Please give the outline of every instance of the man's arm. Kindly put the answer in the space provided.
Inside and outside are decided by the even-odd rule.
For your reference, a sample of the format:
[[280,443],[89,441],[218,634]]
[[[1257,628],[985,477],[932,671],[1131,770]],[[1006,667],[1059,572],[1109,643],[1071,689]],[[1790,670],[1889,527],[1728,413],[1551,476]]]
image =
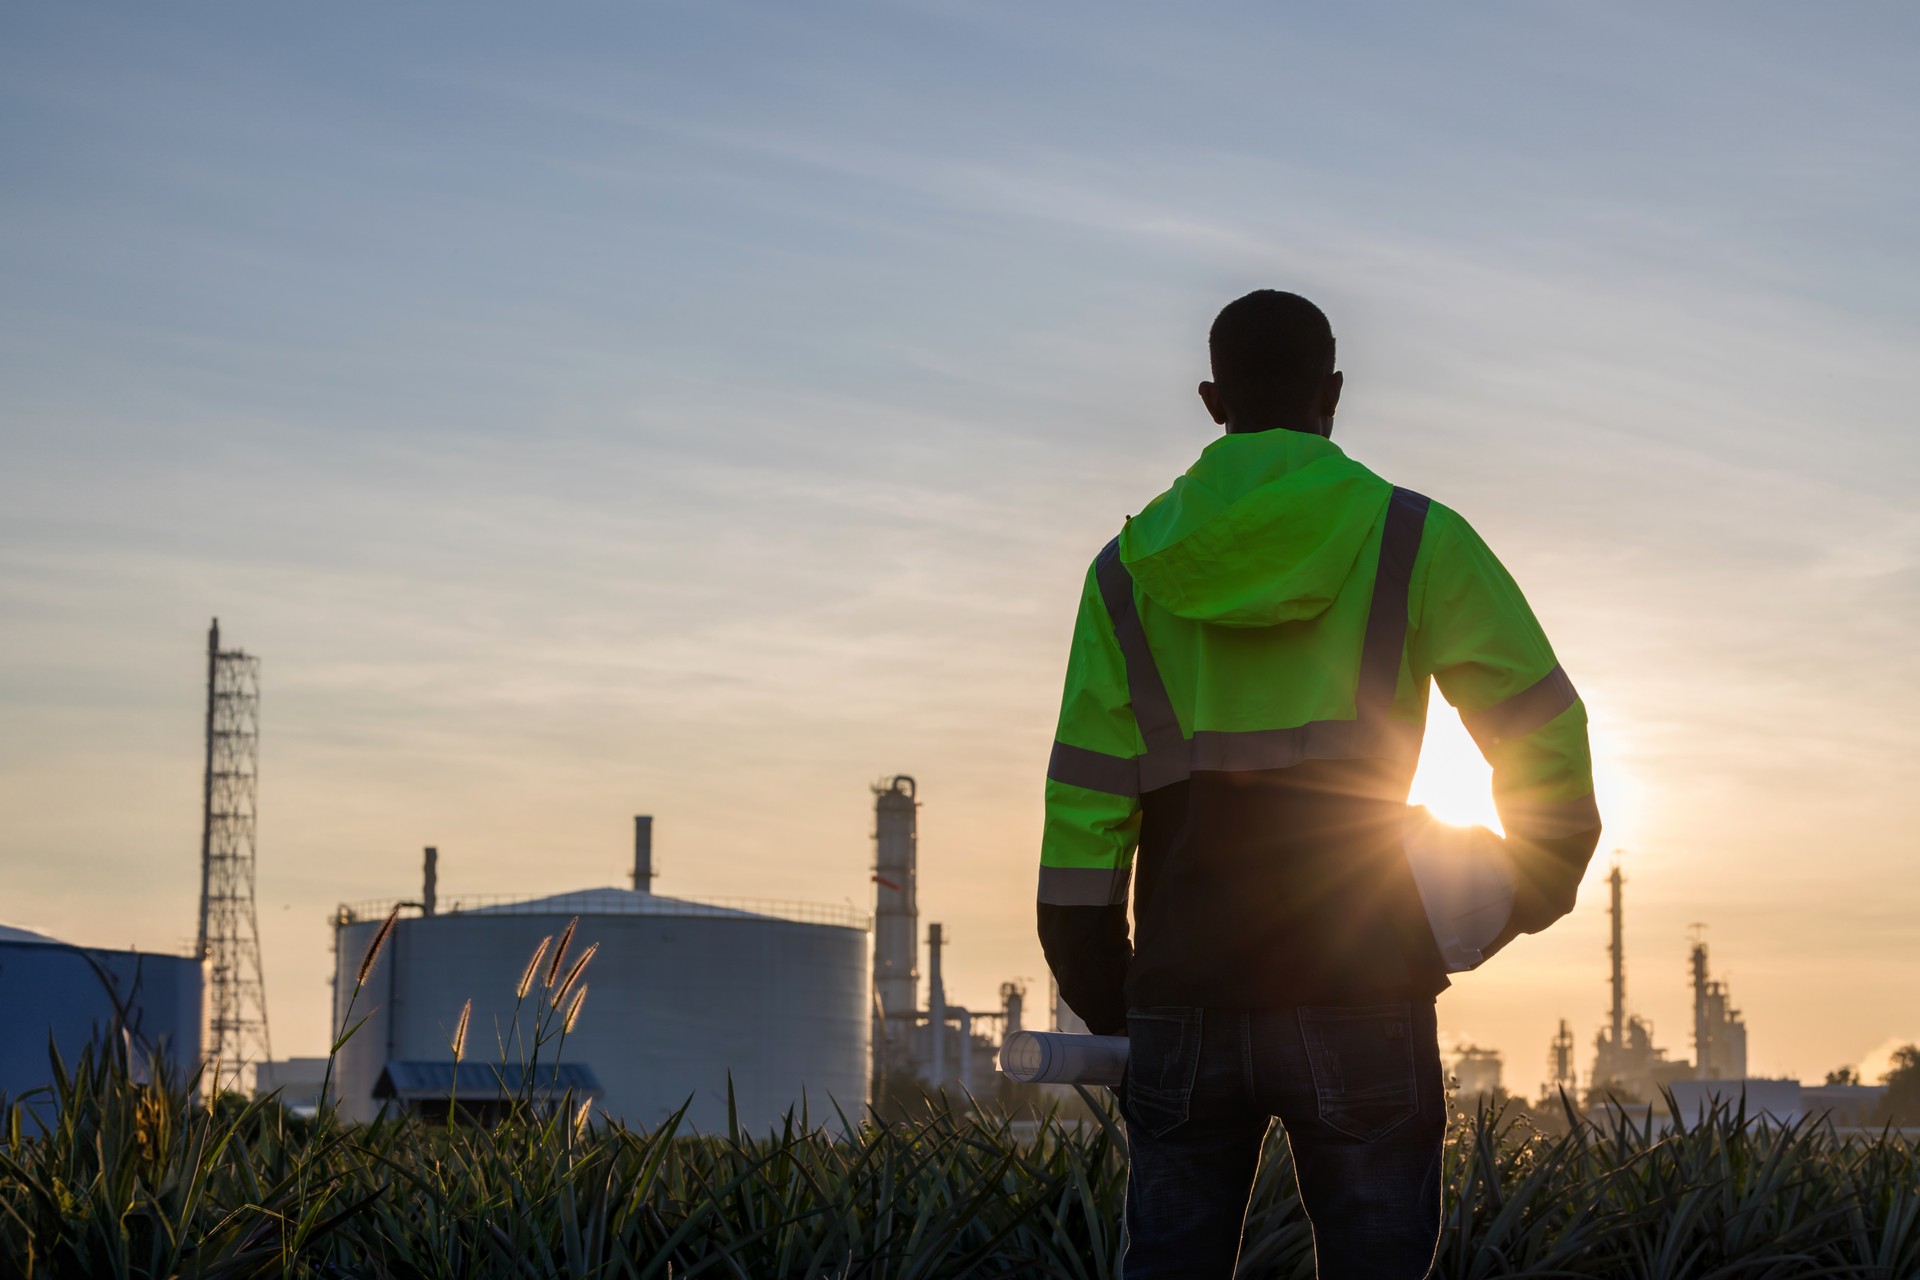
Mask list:
[[1519,878],[1511,933],[1538,931],[1573,909],[1577,888],[1600,837],[1600,819],[1594,795],[1585,709],[1517,585],[1481,539],[1457,514],[1436,504],[1430,513],[1424,587],[1415,618],[1414,673],[1430,672],[1492,766],[1494,798]]
[[1127,690],[1124,662],[1092,571],[1083,587],[1069,661],[1057,733],[1049,764],[1038,898],[1038,934],[1064,1000],[1095,1034],[1124,1034],[1126,1024],[1125,977],[1130,954],[1127,907],[1130,871],[1139,828],[1137,757],[1144,751]]

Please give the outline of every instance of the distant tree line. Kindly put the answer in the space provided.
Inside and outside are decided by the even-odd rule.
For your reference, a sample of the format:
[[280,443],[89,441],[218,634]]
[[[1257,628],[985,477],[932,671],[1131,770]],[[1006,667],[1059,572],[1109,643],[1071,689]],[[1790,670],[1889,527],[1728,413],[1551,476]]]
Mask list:
[[[1874,1117],[1875,1123],[1906,1127],[1920,1126],[1920,1045],[1909,1044],[1894,1051],[1889,1070],[1882,1075],[1880,1082],[1886,1088]],[[1826,1073],[1825,1084],[1829,1086],[1859,1086],[1866,1083],[1857,1069],[1851,1066],[1843,1066]]]
[[1920,1126],[1920,1046],[1909,1044],[1894,1051],[1891,1067],[1881,1079],[1887,1090],[1880,1102],[1880,1122],[1901,1126]]

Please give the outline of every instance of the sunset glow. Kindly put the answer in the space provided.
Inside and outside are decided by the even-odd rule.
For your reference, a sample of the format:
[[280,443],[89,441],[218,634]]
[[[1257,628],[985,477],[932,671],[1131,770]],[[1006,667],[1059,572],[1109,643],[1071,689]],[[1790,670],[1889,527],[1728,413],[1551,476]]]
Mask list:
[[1431,698],[1420,762],[1409,793],[1409,804],[1423,806],[1439,820],[1457,826],[1483,825],[1504,835],[1492,798],[1491,771],[1455,709],[1436,693]]
[[[1035,1026],[1048,1016],[1049,969],[1035,932],[1035,872],[1070,643],[1090,560],[1221,434],[1194,389],[1210,372],[1209,328],[1224,302],[1259,287],[1299,291],[1326,311],[1345,379],[1331,438],[1348,458],[1464,519],[1519,586],[1586,710],[1602,839],[1570,915],[1456,981],[1439,1001],[1441,1031],[1504,1058],[1503,1088],[1536,1097],[1564,1018],[1583,1074],[1611,1010],[1610,866],[1622,866],[1629,1003],[1676,1061],[1692,1053],[1694,925],[1751,1029],[1751,1072],[1817,1082],[1841,1066],[1877,1072],[1920,1025],[1920,907],[1911,797],[1920,744],[1920,459],[1915,189],[1920,23],[1899,5],[1833,18],[1805,5],[1720,15],[1679,6],[1398,6],[1391,23],[1340,7],[1244,7],[1202,21],[1166,6],[946,5],[872,6],[850,21],[755,5],[599,6],[590,25],[518,5],[475,19],[453,6],[229,6],[194,23],[161,6],[11,5],[5,34],[0,343],[0,919],[80,945],[191,952],[201,898],[208,625],[261,662],[257,909],[274,1053],[320,1056],[337,1034],[328,981],[339,904],[420,895],[423,848],[435,847],[440,894],[538,896],[632,884],[636,815],[657,815],[657,894],[876,907],[873,781],[916,778],[919,929],[942,923],[946,998],[985,1011],[1022,983]],[[1499,826],[1486,762],[1436,689],[1411,797],[1445,823]]]

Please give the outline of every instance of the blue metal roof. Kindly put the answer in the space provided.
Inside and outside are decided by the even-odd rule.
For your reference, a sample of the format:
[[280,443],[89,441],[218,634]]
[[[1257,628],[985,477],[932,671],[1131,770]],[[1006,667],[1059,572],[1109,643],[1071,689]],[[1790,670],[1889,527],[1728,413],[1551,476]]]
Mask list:
[[373,1098],[413,1101],[451,1098],[454,1094],[457,1074],[458,1097],[462,1100],[502,1099],[530,1095],[544,1098],[569,1091],[582,1098],[597,1098],[605,1092],[590,1067],[582,1063],[542,1064],[529,1073],[522,1064],[471,1062],[459,1064],[457,1073],[453,1061],[387,1061],[373,1089]]
[[56,943],[58,940],[48,935],[32,930],[0,923],[0,942],[9,943],[42,944]]

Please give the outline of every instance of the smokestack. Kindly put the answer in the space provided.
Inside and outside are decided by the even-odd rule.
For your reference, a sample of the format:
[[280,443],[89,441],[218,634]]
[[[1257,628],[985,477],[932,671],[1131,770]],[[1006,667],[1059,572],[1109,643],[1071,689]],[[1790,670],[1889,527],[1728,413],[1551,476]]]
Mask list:
[[1577,1084],[1573,1062],[1574,1038],[1566,1019],[1562,1018],[1559,1022],[1559,1028],[1552,1042],[1551,1062],[1553,1074],[1552,1082],[1556,1089],[1572,1092]]
[[1623,895],[1624,874],[1617,863],[1609,874],[1611,927],[1610,948],[1612,1001],[1610,1013],[1612,1040],[1617,1049],[1624,1046],[1624,1035],[1626,999],[1626,978],[1624,962]]
[[943,943],[943,930],[940,922],[929,925],[929,1003],[928,1014],[930,1030],[931,1084],[936,1090],[946,1083],[945,1038],[947,1011],[942,975],[941,954]]
[[655,875],[652,858],[652,831],[653,817],[649,815],[635,815],[634,863],[632,876],[634,890],[643,893],[651,893],[651,881]]
[[437,872],[437,847],[427,846],[424,851],[422,906],[423,916],[432,917],[436,910]]
[[1715,1037],[1710,1010],[1710,997],[1708,979],[1708,951],[1703,937],[1705,925],[1695,924],[1692,928],[1690,959],[1694,1005],[1693,1011],[1695,1059],[1695,1078],[1710,1079],[1718,1077],[1712,1048]]

